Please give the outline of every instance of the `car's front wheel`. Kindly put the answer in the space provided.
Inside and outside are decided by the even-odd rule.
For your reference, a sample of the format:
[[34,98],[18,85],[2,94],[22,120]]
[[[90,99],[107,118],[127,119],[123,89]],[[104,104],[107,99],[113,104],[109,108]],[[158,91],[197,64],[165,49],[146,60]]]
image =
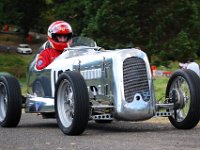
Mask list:
[[66,71],[68,72],[65,72],[60,75],[56,85],[55,106],[56,116],[58,124],[61,130],[64,134],[71,135],[80,135],[85,129],[88,123],[89,117],[89,98],[87,88],[85,81],[81,75],[79,74],[81,73],[70,71]]
[[200,95],[200,78],[193,71],[189,70],[178,70],[170,77],[166,90],[166,97],[174,103],[174,108],[168,111],[173,111],[173,115],[169,117],[171,124],[175,127],[179,129],[190,129],[194,127],[198,124],[200,115],[200,98],[199,93]]

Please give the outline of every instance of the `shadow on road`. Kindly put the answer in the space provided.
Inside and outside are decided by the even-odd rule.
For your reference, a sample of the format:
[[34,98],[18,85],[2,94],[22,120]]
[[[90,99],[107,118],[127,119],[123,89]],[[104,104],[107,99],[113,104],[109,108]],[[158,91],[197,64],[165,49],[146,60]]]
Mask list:
[[135,122],[117,121],[113,121],[112,123],[108,124],[100,124],[93,122],[89,123],[88,126],[87,130],[96,130],[96,132],[101,132],[102,134],[102,131],[109,132],[128,132],[144,132],[161,131],[167,131],[176,129],[174,128],[169,124],[162,124],[146,122]]

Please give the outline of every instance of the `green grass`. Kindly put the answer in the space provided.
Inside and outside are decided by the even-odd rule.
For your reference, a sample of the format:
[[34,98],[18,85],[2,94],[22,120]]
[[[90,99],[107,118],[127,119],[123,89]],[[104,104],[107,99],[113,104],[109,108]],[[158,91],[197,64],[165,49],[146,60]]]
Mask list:
[[0,72],[7,72],[13,75],[17,78],[25,78],[26,76],[27,68],[28,64],[31,60],[33,56],[31,55],[21,55],[14,53],[0,53]]
[[26,71],[26,66],[25,68],[26,62],[19,56],[14,54],[4,53],[0,53],[0,72],[7,72],[11,74],[12,74],[18,78],[26,77],[24,75]]
[[0,53],[0,72],[5,72],[9,73],[15,77],[20,81],[22,93],[24,96],[26,93],[26,77],[28,65],[32,59],[33,57],[33,55],[23,55],[15,53]]
[[[158,101],[164,102],[162,101],[165,99],[165,95],[166,87],[169,79],[170,78],[165,76],[163,77],[155,77],[154,81],[153,79],[155,94],[157,102]],[[168,67],[161,66],[157,67],[157,70],[168,71],[174,72],[175,70],[179,69],[179,62],[177,61],[173,62],[171,62]]]
[[27,85],[26,78],[20,78],[19,80],[20,82],[22,95],[26,96],[27,92]]
[[158,77],[153,80],[155,93],[156,100],[159,101],[163,102],[163,101],[165,97],[165,92],[168,80],[169,80],[169,77]]

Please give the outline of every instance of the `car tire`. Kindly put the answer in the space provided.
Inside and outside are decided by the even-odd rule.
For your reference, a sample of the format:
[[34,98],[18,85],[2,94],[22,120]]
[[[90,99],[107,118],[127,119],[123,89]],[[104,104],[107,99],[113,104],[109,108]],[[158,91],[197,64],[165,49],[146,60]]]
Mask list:
[[55,108],[56,116],[59,127],[64,134],[69,135],[79,135],[83,133],[88,123],[89,117],[89,97],[87,87],[85,81],[79,72],[68,71],[66,72],[65,72],[60,75],[56,84],[55,104]]
[[19,122],[21,117],[22,103],[22,99],[20,85],[17,79],[14,77],[10,75],[0,75],[0,125],[3,127],[15,127],[17,126]]
[[169,119],[172,125],[178,129],[190,129],[194,127],[198,124],[200,115],[200,103],[199,99],[200,87],[200,78],[193,71],[184,69],[186,70],[177,70],[177,71],[173,73],[168,82],[166,90],[166,98],[170,98],[168,99],[175,104],[173,110],[169,110],[169,111],[173,111],[175,113],[173,115],[169,117]]

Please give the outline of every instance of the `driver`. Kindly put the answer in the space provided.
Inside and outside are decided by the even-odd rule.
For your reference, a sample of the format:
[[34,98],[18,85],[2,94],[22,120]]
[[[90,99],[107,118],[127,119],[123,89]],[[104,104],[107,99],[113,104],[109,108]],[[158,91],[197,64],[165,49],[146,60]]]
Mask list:
[[64,48],[67,48],[69,44],[70,40],[71,39],[73,34],[71,26],[66,22],[64,21],[55,21],[49,26],[48,31],[48,40],[50,44],[50,49],[49,47],[41,51],[41,52],[38,57],[36,64],[36,68],[39,70],[41,70],[46,67],[58,56],[63,52]]

